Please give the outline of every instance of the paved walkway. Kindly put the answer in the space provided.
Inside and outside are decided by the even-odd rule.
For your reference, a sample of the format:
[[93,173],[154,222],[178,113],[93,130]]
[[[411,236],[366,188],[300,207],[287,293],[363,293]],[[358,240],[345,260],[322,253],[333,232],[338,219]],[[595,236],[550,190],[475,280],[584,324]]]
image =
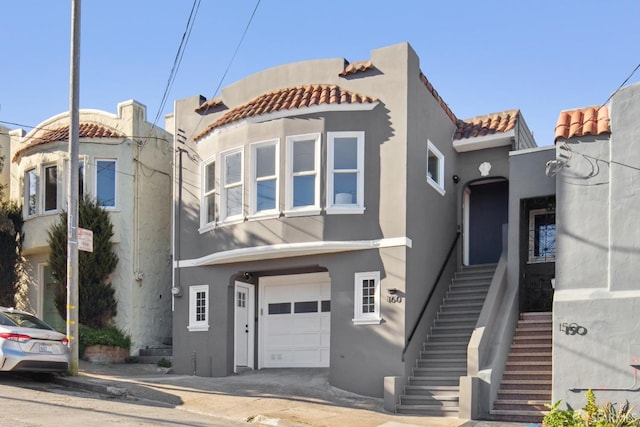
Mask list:
[[167,369],[145,364],[100,364],[80,361],[78,377],[57,377],[55,381],[70,386],[147,402],[150,405],[160,405],[174,407],[182,410],[256,424],[286,427],[300,426],[353,427],[396,427],[419,426],[442,427],[524,427],[522,423],[498,423],[445,418],[394,415],[383,410],[383,400],[358,395],[334,388],[328,383],[328,369],[268,369],[257,371],[248,371],[227,377],[217,378],[169,374]]

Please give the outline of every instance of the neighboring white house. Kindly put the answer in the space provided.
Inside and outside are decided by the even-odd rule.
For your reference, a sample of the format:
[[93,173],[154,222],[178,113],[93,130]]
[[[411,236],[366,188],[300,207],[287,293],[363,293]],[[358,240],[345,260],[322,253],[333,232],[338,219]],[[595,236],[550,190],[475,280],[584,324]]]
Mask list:
[[[113,245],[119,260],[117,268],[111,278],[118,304],[115,324],[132,336],[131,354],[135,354],[141,348],[163,345],[171,340],[170,249],[171,208],[169,203],[171,184],[172,135],[146,121],[146,106],[133,101],[118,103],[116,114],[95,110],[80,110],[79,169],[80,192],[96,199],[109,212],[114,228]],[[66,325],[55,309],[52,294],[52,276],[47,263],[49,250],[47,231],[67,205],[69,113],[62,113],[43,122],[28,133],[20,129],[9,131],[9,152],[5,154],[4,172],[10,171],[8,196],[23,205],[24,227],[23,255],[26,259],[29,278],[28,304],[32,310],[57,328],[64,330]]]

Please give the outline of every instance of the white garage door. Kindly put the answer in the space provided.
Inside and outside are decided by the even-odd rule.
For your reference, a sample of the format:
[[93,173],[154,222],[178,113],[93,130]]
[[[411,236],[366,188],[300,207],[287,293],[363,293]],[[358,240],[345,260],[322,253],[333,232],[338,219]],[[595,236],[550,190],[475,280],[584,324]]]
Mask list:
[[330,319],[330,280],[327,273],[314,273],[312,274],[266,277],[260,279],[260,317],[261,367],[329,367]]

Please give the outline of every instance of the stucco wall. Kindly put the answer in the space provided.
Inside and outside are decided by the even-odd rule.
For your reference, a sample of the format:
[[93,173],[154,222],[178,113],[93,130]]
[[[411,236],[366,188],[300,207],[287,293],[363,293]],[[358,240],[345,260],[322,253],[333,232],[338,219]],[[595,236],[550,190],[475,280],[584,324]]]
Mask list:
[[558,227],[556,292],[554,303],[553,398],[578,407],[584,403],[584,389],[574,393],[573,388],[593,388],[600,401],[623,402],[627,400],[636,408],[640,403],[640,395],[630,390],[634,382],[634,370],[629,366],[632,360],[640,358],[640,341],[637,336],[640,295],[637,279],[640,268],[639,231],[633,222],[640,204],[637,189],[640,161],[637,144],[640,133],[636,122],[640,111],[640,85],[636,84],[622,89],[613,96],[610,107],[612,136],[573,138],[557,148],[560,154],[569,160],[558,177]]

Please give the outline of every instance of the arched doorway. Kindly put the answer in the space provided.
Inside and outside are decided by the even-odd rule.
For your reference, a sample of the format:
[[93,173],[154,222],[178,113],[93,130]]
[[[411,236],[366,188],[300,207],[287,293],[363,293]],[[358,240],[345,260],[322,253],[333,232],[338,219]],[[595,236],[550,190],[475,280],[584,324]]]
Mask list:
[[508,181],[503,178],[475,181],[468,184],[464,191],[464,265],[471,265],[496,263],[501,255],[503,247],[503,225],[508,223]]

